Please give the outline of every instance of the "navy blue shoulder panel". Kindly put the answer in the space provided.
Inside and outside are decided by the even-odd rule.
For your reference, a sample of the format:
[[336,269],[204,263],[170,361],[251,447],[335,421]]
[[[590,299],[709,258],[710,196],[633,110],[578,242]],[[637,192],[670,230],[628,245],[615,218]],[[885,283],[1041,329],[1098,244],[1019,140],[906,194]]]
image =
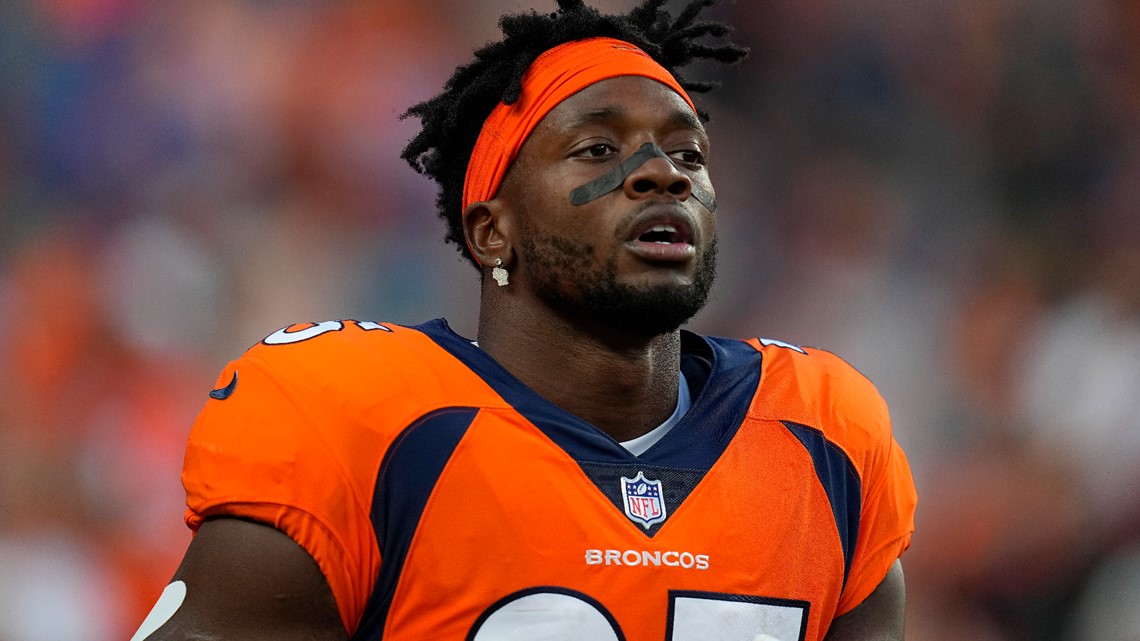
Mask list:
[[702,388],[693,398],[691,408],[679,424],[640,458],[659,465],[708,470],[725,450],[739,429],[758,390],[761,371],[761,354],[751,346],[740,340],[700,336],[689,332],[682,332],[683,370],[689,378],[700,372],[694,365],[696,361],[707,360],[710,368]]
[[621,445],[592,425],[554,405],[536,393],[505,369],[487,353],[451,330],[443,319],[436,319],[412,328],[422,332],[464,364],[486,382],[517,411],[538,427],[575,458],[580,460],[621,458],[626,452]]
[[820,430],[789,421],[782,421],[788,430],[802,443],[812,458],[816,474],[828,497],[838,531],[844,558],[844,586],[848,578],[859,533],[861,508],[861,481],[852,462],[838,446],[828,440]]
[[378,473],[371,512],[371,517],[382,559],[380,572],[354,639],[380,640],[393,595],[409,549],[425,507],[444,468],[478,412],[477,408],[458,407],[440,409],[423,416],[404,430],[388,449]]
[[485,352],[452,331],[441,318],[412,328],[424,333],[481,377],[504,399],[576,460],[609,463],[646,464],[700,470],[708,470],[728,445],[742,421],[757,389],[760,375],[760,353],[742,341],[705,337],[682,331],[683,366],[687,376],[702,377],[701,370],[693,361],[707,361],[707,376],[689,411],[678,424],[656,444],[639,457],[633,455],[603,431],[546,400],[512,375]]

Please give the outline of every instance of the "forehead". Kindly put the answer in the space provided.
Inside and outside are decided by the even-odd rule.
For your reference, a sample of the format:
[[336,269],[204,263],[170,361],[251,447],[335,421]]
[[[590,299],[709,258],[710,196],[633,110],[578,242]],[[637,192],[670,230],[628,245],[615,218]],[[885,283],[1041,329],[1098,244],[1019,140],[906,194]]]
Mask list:
[[545,116],[531,135],[572,134],[587,127],[605,125],[656,130],[667,129],[692,129],[704,134],[704,128],[697,116],[682,97],[669,87],[652,79],[638,76],[621,76],[600,81],[581,90],[564,100]]

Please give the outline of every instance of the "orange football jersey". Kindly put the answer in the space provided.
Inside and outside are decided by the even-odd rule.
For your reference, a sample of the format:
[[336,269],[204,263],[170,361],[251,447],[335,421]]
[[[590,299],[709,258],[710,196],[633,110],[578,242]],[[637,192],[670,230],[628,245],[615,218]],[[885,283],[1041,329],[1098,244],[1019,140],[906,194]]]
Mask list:
[[346,629],[354,639],[557,640],[822,640],[833,618],[850,610],[869,595],[910,542],[916,494],[905,456],[892,437],[885,404],[868,380],[827,352],[772,341],[711,338],[684,332],[682,367],[693,393],[692,406],[676,427],[638,457],[603,432],[535,394],[479,348],[438,320],[414,327],[345,320],[294,326],[274,334],[226,367],[190,435],[183,475],[191,529],[210,517],[233,516],[264,522],[287,533],[315,558],[332,589]]

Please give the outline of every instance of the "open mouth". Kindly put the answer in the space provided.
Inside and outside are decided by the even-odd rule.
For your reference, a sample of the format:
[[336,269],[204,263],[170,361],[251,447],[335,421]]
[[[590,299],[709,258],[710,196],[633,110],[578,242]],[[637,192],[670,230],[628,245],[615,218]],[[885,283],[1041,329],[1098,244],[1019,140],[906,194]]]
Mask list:
[[645,222],[631,239],[639,243],[662,244],[681,244],[692,245],[694,236],[693,231],[688,222],[673,216],[664,217],[660,216],[653,220],[649,220]]
[[659,216],[656,221],[648,222],[631,238],[628,247],[643,259],[655,262],[687,262],[695,256],[694,235],[692,228],[682,219],[663,220]]
[[638,240],[642,242],[664,244],[686,243],[687,239],[676,226],[669,224],[657,224],[648,229],[638,236]]

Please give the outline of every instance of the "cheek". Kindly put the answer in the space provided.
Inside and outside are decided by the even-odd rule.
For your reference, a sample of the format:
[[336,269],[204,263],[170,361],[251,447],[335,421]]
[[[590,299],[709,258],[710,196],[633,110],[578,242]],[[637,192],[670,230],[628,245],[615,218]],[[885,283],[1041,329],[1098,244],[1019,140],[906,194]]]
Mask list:
[[523,231],[529,237],[546,239],[559,238],[563,249],[569,250],[568,244],[574,244],[573,251],[590,255],[601,245],[610,244],[616,232],[606,224],[606,209],[597,202],[578,206],[572,205],[569,200],[569,188],[564,192],[544,184],[540,190],[537,182],[519,191],[520,199],[518,209]]
[[500,191],[500,195],[518,215],[524,229],[532,233],[545,234],[567,230],[566,221],[573,218],[568,197],[568,189],[565,194],[556,180],[547,174],[529,171],[523,166],[513,168],[508,180],[505,180]]
[[705,230],[713,237],[715,237],[717,230],[717,217],[714,212],[709,212],[706,210],[701,215],[701,223]]
[[[715,235],[717,218],[715,209],[711,212],[700,202],[696,203],[699,213],[700,223],[705,230]],[[716,191],[709,177],[707,171],[698,175],[690,176],[695,189],[698,186],[702,189],[715,201],[716,195]]]
[[592,268],[594,247],[583,241],[560,235],[535,235],[524,240],[525,255],[533,266],[548,273],[586,273]]

